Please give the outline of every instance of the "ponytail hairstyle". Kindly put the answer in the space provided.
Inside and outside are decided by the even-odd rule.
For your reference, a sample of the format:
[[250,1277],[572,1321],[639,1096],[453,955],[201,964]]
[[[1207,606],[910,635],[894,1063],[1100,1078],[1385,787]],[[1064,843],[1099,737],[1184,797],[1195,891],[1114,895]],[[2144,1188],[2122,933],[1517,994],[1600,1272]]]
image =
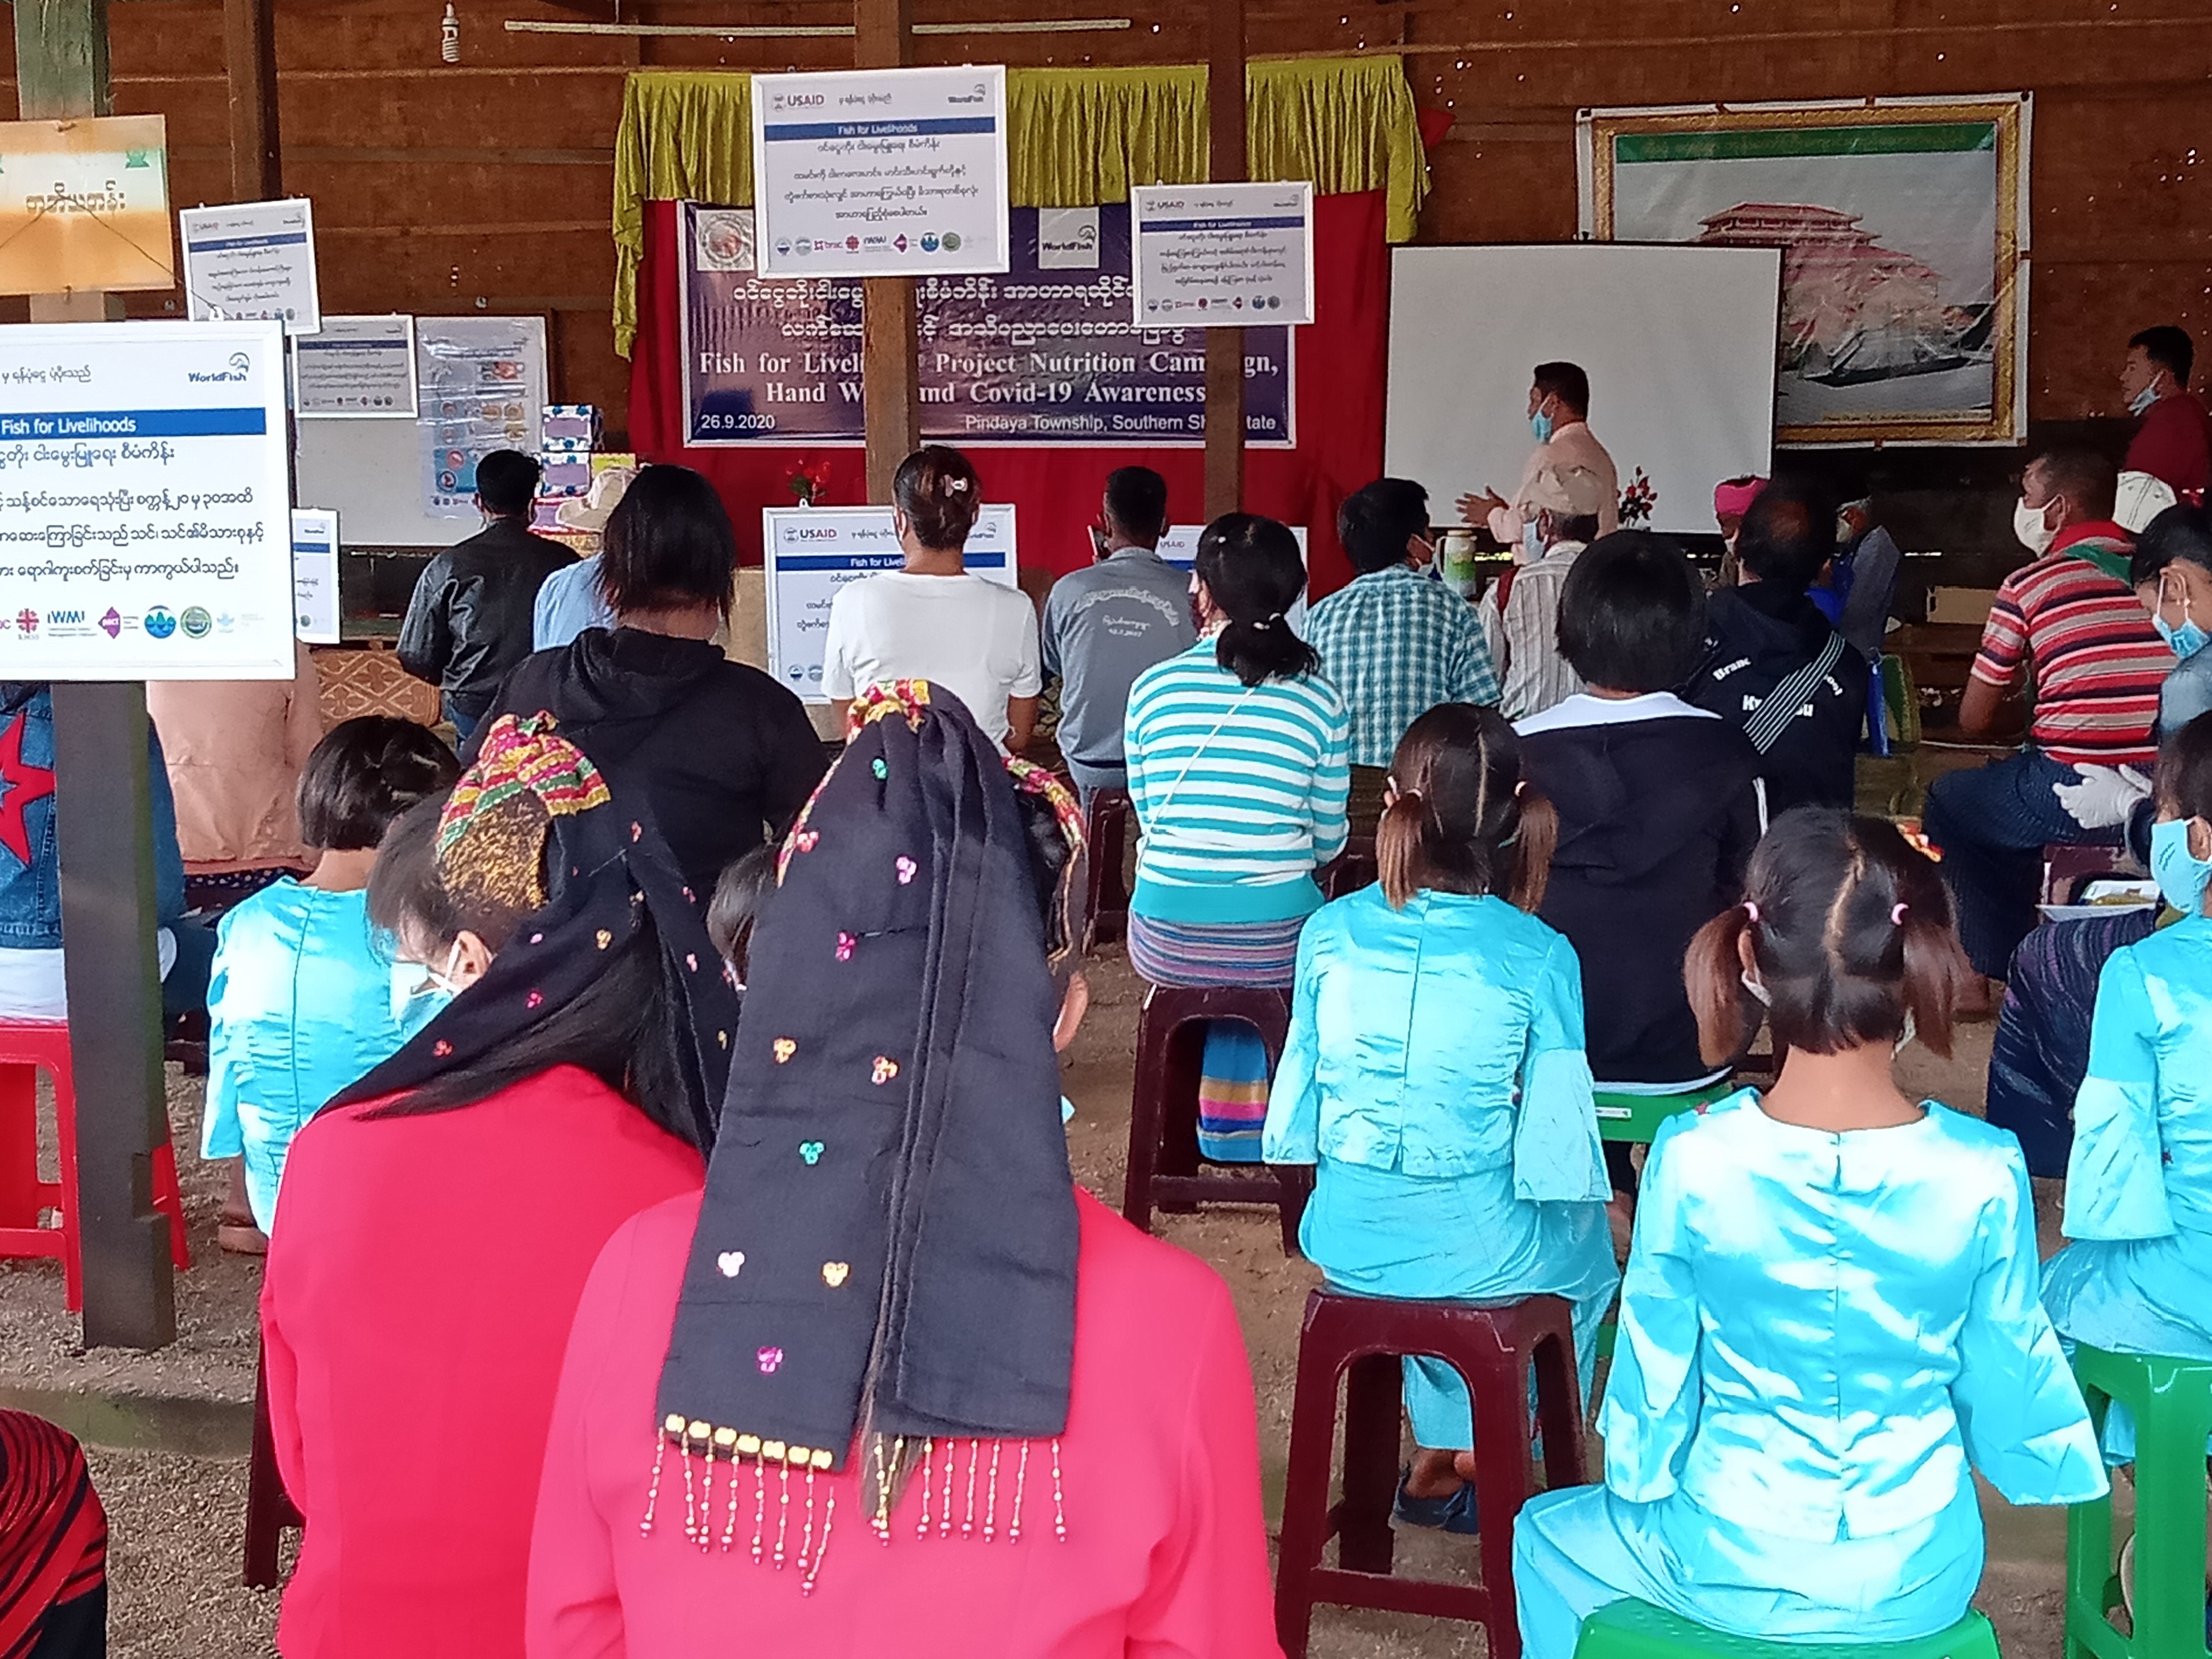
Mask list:
[[[1956,1004],[1972,971],[1955,934],[1951,902],[1934,862],[1911,847],[1890,822],[1837,810],[1804,807],[1780,816],[1753,853],[1747,877],[1745,901],[1710,922],[1693,938],[1685,959],[1685,979],[1707,1062],[1718,1065],[1741,1055],[1765,1018],[1777,1045],[1825,1055],[1917,1035],[1938,1056],[1949,1057]],[[1747,978],[1765,992],[1765,1006],[1748,988]]]
[[1390,773],[1395,795],[1377,826],[1376,849],[1380,885],[1395,909],[1423,889],[1470,895],[1498,894],[1531,914],[1541,905],[1558,831],[1558,816],[1549,800],[1524,786],[1520,740],[1498,711],[1463,702],[1436,706],[1414,721],[1397,746]]
[[915,451],[901,464],[893,479],[892,491],[895,505],[908,520],[922,547],[939,551],[958,551],[963,548],[980,514],[981,501],[980,479],[973,465],[957,448],[933,444]]
[[1217,518],[1202,533],[1194,561],[1195,575],[1228,621],[1217,640],[1217,662],[1249,688],[1271,679],[1292,679],[1318,672],[1319,655],[1289,628],[1285,615],[1304,588],[1306,572],[1294,535],[1279,521],[1259,515],[1238,513]]

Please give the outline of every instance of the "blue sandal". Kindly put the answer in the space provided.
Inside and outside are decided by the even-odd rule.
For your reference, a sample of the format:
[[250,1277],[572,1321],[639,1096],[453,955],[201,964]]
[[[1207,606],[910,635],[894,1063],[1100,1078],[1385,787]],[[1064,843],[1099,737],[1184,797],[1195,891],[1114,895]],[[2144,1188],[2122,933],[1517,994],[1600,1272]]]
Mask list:
[[1452,1494],[1436,1498],[1414,1498],[1408,1493],[1407,1483],[1410,1476],[1410,1468],[1402,1471],[1393,1505],[1393,1521],[1405,1525],[1441,1530],[1454,1535],[1472,1536],[1480,1534],[1480,1522],[1474,1485],[1463,1482]]

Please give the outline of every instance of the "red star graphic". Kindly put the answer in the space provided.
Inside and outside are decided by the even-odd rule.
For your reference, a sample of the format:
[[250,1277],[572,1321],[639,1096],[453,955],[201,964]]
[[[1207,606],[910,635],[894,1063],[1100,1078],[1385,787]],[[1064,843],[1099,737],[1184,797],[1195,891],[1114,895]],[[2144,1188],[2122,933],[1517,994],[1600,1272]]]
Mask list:
[[33,802],[55,793],[55,778],[52,770],[25,763],[21,751],[27,719],[19,715],[0,736],[0,847],[3,847],[27,867],[32,860],[25,811]]

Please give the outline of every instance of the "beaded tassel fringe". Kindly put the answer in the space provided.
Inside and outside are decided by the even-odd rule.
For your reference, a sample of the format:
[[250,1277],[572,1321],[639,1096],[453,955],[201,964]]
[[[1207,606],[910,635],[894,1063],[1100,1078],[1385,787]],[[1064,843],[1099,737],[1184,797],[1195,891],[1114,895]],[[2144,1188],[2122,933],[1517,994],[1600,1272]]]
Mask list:
[[[836,1490],[817,1485],[835,1461],[830,1450],[789,1445],[671,1414],[658,1432],[641,1535],[653,1535],[667,1452],[673,1447],[681,1460],[684,1492],[684,1539],[705,1553],[715,1549],[716,1461],[728,1460],[719,1485],[726,1515],[718,1537],[720,1552],[732,1550],[740,1523],[741,1468],[750,1463],[754,1478],[750,1555],[756,1566],[770,1558],[777,1569],[795,1565],[803,1594],[811,1594],[827,1553],[836,1511]],[[981,1492],[981,1539],[1020,1541],[1032,1442],[1020,1441],[1012,1471],[1011,1504],[1003,1522],[1000,1513],[1001,1441],[990,1441],[987,1457],[982,1439],[938,1439],[874,1435],[862,1461],[861,1481],[872,1530],[884,1546],[891,1542],[890,1513],[908,1474],[919,1474],[918,1539],[934,1534],[940,1540],[953,1537],[956,1487],[964,1492],[957,1536],[972,1540],[979,1534],[978,1493]],[[1058,1542],[1067,1537],[1060,1443],[1049,1439],[1053,1530]],[[793,1474],[803,1474],[796,1554],[790,1552]],[[776,1474],[777,1510],[771,1539],[767,1509],[769,1472]]]

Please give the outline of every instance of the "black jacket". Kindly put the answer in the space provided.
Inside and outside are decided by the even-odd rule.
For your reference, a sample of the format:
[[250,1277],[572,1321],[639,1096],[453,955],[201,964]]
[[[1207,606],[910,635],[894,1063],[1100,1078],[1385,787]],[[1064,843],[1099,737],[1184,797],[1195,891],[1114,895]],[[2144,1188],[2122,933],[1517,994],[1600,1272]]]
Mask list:
[[[1686,699],[1741,728],[1774,688],[1819,657],[1834,630],[1818,608],[1803,595],[1762,580],[1714,593],[1707,605],[1705,659],[1683,694]],[[1819,682],[1761,761],[1771,817],[1807,804],[1849,810],[1855,803],[1855,760],[1869,690],[1869,667],[1863,654],[1846,645],[1832,671]]]
[[576,560],[574,552],[560,544],[530,533],[520,520],[499,520],[482,532],[433,556],[419,577],[403,625],[398,647],[400,665],[411,675],[440,687],[462,715],[474,720],[489,707],[503,677],[532,652],[533,606],[544,578]]
[[617,804],[635,792],[644,795],[702,911],[725,866],[785,832],[827,769],[824,752],[800,701],[763,672],[729,660],[712,644],[619,628],[586,629],[572,644],[526,657],[501,686],[487,714],[552,713],[561,731],[605,772]]
[[1743,872],[1762,830],[1755,782],[1758,757],[1743,734],[1726,722],[1684,711],[1618,724],[1566,726],[1529,732],[1523,739],[1524,766],[1532,785],[1553,802],[1560,830],[1540,917],[1571,941],[1579,959],[1583,983],[1587,1054],[1595,1078],[1602,1082],[1686,1083],[1706,1075],[1682,976],[1689,940],[1704,924],[1741,899]]

